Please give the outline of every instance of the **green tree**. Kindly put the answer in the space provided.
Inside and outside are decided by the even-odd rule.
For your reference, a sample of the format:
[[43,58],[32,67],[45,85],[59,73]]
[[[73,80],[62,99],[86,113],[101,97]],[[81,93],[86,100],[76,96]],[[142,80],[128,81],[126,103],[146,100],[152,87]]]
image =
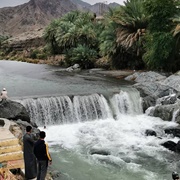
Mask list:
[[138,69],[144,67],[144,64],[142,60],[143,48],[143,39],[146,29],[148,21],[148,17],[147,17],[143,8],[143,0],[127,0],[124,6],[121,6],[114,9],[110,9],[109,13],[107,15],[106,19],[108,19],[108,23],[106,23],[105,29],[101,35],[101,39],[100,50],[101,54],[108,56],[112,61],[113,67],[120,68],[134,68]]
[[143,58],[147,65],[150,69],[162,70],[171,71],[173,62],[172,61],[172,57],[174,45],[174,39],[172,35],[171,30],[173,25],[172,18],[175,14],[177,9],[175,0],[148,0],[144,2],[144,6],[149,17],[148,34],[147,32],[145,48],[146,52],[143,57]]
[[55,37],[57,32],[56,32],[59,25],[59,21],[57,20],[55,20],[50,23],[50,24],[45,30],[44,34],[44,38],[46,42],[50,48],[50,52],[53,54],[58,54],[59,50],[59,48],[57,44],[56,39]]
[[122,46],[128,50],[131,49],[131,51],[136,51],[138,56],[140,51],[142,40],[142,38],[145,32],[148,22],[148,18],[145,13],[143,6],[143,0],[127,0],[127,2],[123,3],[126,5],[124,6],[120,6],[119,10],[115,12],[116,13],[112,16],[112,20],[118,25],[118,28],[116,30],[117,34],[117,38],[116,41]]
[[[74,11],[67,14],[61,18],[50,24],[46,31],[46,38],[47,42],[51,42],[51,47],[54,48],[53,44],[55,44],[56,49],[58,49],[58,53],[65,54],[68,65],[72,65],[75,61],[74,59],[80,58],[80,62],[83,67],[90,67],[88,66],[84,66],[82,60],[88,62],[87,58],[90,58],[89,56],[86,56],[86,58],[83,58],[74,52],[81,50],[85,52],[87,48],[91,51],[96,51],[95,55],[96,53],[97,55],[98,47],[98,41],[97,36],[99,32],[97,29],[99,26],[95,24],[94,18],[94,14],[88,13],[90,12],[84,12]],[[71,54],[75,55],[77,57],[72,57]],[[86,48],[82,48],[82,46],[86,47]],[[88,60],[90,60],[92,63],[91,59]]]

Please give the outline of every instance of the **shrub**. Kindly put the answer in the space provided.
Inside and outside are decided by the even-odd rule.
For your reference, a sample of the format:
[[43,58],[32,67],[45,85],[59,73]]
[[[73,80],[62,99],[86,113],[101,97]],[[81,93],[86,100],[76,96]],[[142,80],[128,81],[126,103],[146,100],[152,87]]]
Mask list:
[[82,67],[80,68],[84,68],[86,69],[94,67],[94,63],[97,58],[97,54],[96,50],[92,49],[90,49],[90,48],[86,46],[79,45],[75,48],[73,48],[68,51],[65,55],[65,60],[68,66],[69,65],[73,65],[77,63],[78,64]]

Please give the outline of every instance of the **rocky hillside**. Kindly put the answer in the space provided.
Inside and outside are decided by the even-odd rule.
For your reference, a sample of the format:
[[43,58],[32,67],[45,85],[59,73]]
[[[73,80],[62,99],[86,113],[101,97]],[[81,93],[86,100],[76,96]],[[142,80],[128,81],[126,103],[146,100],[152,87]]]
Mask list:
[[70,0],[53,0],[49,1],[45,0],[30,0],[29,2],[22,5],[16,6],[17,7],[0,8],[0,34],[5,35],[10,35],[15,36],[22,33],[26,32],[35,31],[43,28],[48,25],[51,20],[62,16],[68,12],[73,10],[77,10],[79,8]]
[[29,2],[15,7],[12,7],[0,8],[0,35],[16,36],[20,34],[25,33],[27,34],[27,32],[31,34],[31,32],[35,33],[36,31],[39,35],[39,31],[43,29],[50,23],[52,19],[58,18],[69,12],[73,10],[84,10],[91,11],[97,14],[97,15],[101,15],[106,11],[107,11],[109,7],[113,7],[119,4],[114,3],[110,4],[109,5],[101,3],[96,3],[95,5],[91,5],[87,3],[80,0],[30,0]]
[[110,9],[108,8],[113,8],[119,6],[119,4],[115,3],[106,4],[104,3],[97,3],[87,8],[91,9],[89,10],[97,14],[97,16],[101,16],[106,12]]

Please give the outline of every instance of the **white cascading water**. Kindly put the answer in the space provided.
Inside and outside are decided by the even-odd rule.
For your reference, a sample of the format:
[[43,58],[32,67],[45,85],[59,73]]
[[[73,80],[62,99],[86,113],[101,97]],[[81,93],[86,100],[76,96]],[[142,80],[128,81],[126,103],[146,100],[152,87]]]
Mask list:
[[93,94],[94,95],[84,96],[74,96],[72,102],[70,98],[71,97],[66,96],[58,97],[45,98],[31,99],[26,99],[21,101],[21,102],[26,108],[30,115],[31,121],[36,123],[38,125],[42,125],[46,124],[47,125],[58,124],[71,123],[87,121],[94,120],[102,119],[106,119],[112,117],[112,114],[107,102],[107,101],[103,95]]
[[[157,118],[148,116],[142,113],[141,99],[137,91],[123,91],[110,97],[106,98],[102,95],[95,94],[87,96],[75,96],[71,98],[67,96],[59,97],[32,99],[28,99],[21,101],[31,115],[31,120],[42,126],[46,123],[47,129],[39,128],[45,131],[47,135],[46,139],[49,143],[53,160],[53,167],[61,172],[61,176],[59,180],[131,180],[170,180],[172,171],[179,171],[180,165],[177,155],[161,146],[163,142],[170,140],[177,142],[180,138],[175,138],[164,133],[163,129],[169,127],[177,126],[176,122],[167,122]],[[146,136],[144,132],[148,129],[156,131],[158,137],[152,136]]]

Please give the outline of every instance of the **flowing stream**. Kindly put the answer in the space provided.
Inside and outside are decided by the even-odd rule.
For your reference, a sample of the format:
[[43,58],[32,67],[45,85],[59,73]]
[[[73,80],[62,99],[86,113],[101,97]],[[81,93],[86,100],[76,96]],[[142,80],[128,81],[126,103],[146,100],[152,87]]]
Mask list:
[[[125,88],[118,93],[106,97],[101,94],[96,94],[80,96],[67,96],[32,99],[26,99],[21,101],[30,114],[33,121],[40,126],[46,125],[47,140],[51,148],[53,160],[53,167],[62,173],[59,179],[66,180],[115,180],[163,180],[170,179],[172,171],[176,170],[180,167],[178,155],[172,152],[159,145],[168,140],[178,141],[178,139],[165,135],[163,129],[170,126],[176,126],[176,122],[165,122],[158,118],[150,117],[142,113],[141,100],[138,92],[135,89]],[[155,130],[157,133],[157,137],[144,135],[147,129]]]
[[[46,131],[46,140],[50,146],[50,150],[53,160],[52,168],[61,172],[60,177],[55,178],[58,180],[171,180],[172,171],[179,172],[180,166],[179,155],[164,148],[160,145],[166,141],[170,140],[177,142],[179,139],[164,133],[164,128],[171,127],[178,125],[174,122],[167,122],[157,118],[148,116],[142,112],[141,99],[138,92],[134,89],[126,82],[85,71],[78,73],[69,73],[60,68],[44,65],[36,65],[7,61],[0,61],[0,78],[1,86],[7,88],[9,97],[22,103],[30,114],[31,120],[37,124],[41,130]],[[144,132],[148,129],[156,131],[158,137],[152,136],[146,136]],[[43,129],[44,124],[47,128]]]

